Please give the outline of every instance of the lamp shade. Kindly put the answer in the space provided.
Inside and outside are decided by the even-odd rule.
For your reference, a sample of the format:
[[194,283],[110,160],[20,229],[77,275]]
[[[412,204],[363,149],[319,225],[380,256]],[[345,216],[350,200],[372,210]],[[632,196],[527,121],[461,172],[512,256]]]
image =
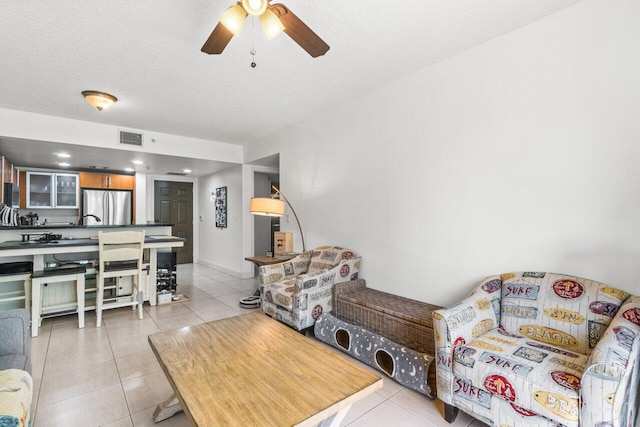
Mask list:
[[255,215],[274,216],[284,216],[285,212],[285,202],[281,200],[277,199],[269,198],[252,198],[250,202],[250,213]]
[[281,21],[276,15],[276,14],[269,9],[267,9],[260,17],[261,24],[266,37],[269,40],[282,32],[285,28]]
[[220,19],[220,23],[235,36],[239,36],[245,22],[247,14],[245,10],[239,4],[235,4],[227,9],[227,10]]
[[82,94],[91,105],[95,107],[100,111],[109,107],[117,101],[116,97],[107,93],[95,91],[83,91]]

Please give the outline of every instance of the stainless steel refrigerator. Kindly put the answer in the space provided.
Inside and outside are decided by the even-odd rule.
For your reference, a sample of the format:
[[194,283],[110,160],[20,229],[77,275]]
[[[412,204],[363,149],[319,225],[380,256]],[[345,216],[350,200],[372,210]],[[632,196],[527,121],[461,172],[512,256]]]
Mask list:
[[82,190],[82,215],[95,215],[102,220],[99,224],[93,217],[88,217],[84,218],[84,225],[126,225],[131,224],[132,216],[132,192],[124,190]]

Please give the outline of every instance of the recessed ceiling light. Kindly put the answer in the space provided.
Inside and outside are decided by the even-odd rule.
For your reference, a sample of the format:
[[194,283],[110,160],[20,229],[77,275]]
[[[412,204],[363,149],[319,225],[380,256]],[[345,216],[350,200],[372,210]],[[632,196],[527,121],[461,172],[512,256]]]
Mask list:
[[61,158],[69,158],[72,156],[66,153],[56,153],[57,156]]
[[184,169],[183,172],[189,174],[187,173],[191,173],[193,171],[189,169]]
[[58,165],[62,167],[69,167],[70,165],[69,163],[63,162],[59,162]]
[[130,172],[134,172],[134,169],[130,167],[128,167],[124,169],[125,171]]
[[143,161],[139,160],[134,160],[131,162],[137,165],[139,165],[143,164]]

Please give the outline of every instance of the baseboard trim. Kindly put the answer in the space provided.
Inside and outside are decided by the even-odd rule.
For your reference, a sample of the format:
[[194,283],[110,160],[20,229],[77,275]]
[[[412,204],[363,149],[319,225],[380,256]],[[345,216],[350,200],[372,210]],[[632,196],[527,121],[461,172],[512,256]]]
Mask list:
[[249,273],[238,271],[216,263],[198,258],[196,259],[196,263],[204,265],[221,271],[241,279],[246,279],[254,277],[253,273]]

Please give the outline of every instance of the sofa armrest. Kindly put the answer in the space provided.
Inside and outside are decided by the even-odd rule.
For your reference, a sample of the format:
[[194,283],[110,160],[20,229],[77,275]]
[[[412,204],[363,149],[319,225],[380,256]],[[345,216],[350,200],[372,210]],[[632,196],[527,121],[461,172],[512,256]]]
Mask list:
[[499,324],[500,293],[501,283],[500,276],[490,276],[482,281],[473,291],[470,295],[455,305],[442,309],[433,312],[433,324],[436,343],[436,364],[438,397],[446,403],[453,404],[452,396],[453,376],[452,370],[453,352],[457,346],[470,342],[474,338],[474,327],[482,322],[484,330],[496,328]]
[[11,309],[13,310],[0,311],[0,356],[15,354],[30,356],[30,335],[29,331],[30,325],[30,312],[25,309]]
[[327,313],[332,312],[334,306],[333,293],[334,285],[356,279],[358,274],[361,258],[356,257],[343,260],[333,268],[311,273],[302,274],[296,278],[292,298],[293,307],[292,316],[297,328],[302,329],[312,326],[317,318],[321,313]]
[[310,260],[312,255],[312,251],[307,251],[289,260],[278,263],[261,266],[258,268],[260,285],[263,285],[278,282],[298,276],[307,272]]
[[[630,415],[627,411],[632,409],[634,405],[634,397],[638,395],[638,384],[640,364],[640,296],[631,296],[623,303],[591,353],[581,380],[581,396],[583,403],[581,414],[581,420],[589,421],[583,425],[594,425],[598,422],[604,421],[615,422],[614,425],[627,425],[627,419]],[[602,404],[603,400],[609,403]]]
[[296,279],[296,284],[294,290],[294,295],[315,292],[319,289],[328,287],[332,291],[334,285],[357,279],[361,258],[355,257],[349,259],[343,260],[334,267],[320,271],[311,273],[306,273],[299,275]]

